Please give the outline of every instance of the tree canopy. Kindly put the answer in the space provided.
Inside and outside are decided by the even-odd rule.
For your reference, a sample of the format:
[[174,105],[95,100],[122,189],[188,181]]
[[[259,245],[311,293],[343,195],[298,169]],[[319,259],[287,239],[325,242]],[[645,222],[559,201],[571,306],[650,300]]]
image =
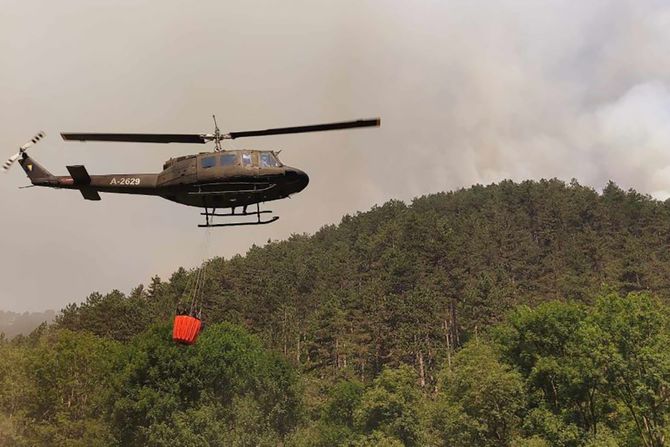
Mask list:
[[252,247],[244,256],[208,259],[203,294],[205,329],[195,346],[173,345],[169,325],[177,307],[186,303],[197,271],[180,268],[167,279],[155,278],[129,292],[91,293],[82,303],[66,306],[51,326],[44,325],[30,335],[0,339],[0,443],[8,445],[282,445],[292,446],[365,445],[536,446],[664,446],[670,423],[670,319],[670,204],[609,184],[600,194],[576,183],[546,180],[479,186],[417,198],[409,204],[393,200],[313,233]]

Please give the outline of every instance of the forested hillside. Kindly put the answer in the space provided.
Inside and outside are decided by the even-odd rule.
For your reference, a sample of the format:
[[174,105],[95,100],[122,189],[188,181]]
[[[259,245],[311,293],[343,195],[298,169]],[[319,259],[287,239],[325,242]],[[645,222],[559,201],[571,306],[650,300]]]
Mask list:
[[552,180],[517,184],[509,182],[416,198],[409,206],[395,200],[308,235],[294,235],[286,241],[271,242],[232,259],[215,258],[206,262],[203,288],[205,331],[194,348],[172,345],[167,327],[177,307],[188,303],[194,287],[196,271],[177,270],[168,280],[157,279],[129,293],[91,294],[85,302],[65,307],[53,326],[3,344],[0,365],[1,432],[7,445],[77,445],[74,439],[88,439],[80,445],[205,445],[351,445],[558,446],[663,445],[670,426],[670,311],[670,205],[610,184],[600,193],[577,184]]
[[[208,263],[204,292],[205,317],[208,322],[227,321],[243,325],[262,337],[267,345],[282,352],[303,370],[352,369],[364,381],[375,376],[384,365],[413,364],[426,382],[435,383],[434,371],[447,353],[447,347],[456,348],[478,330],[498,321],[517,304],[535,305],[553,299],[570,299],[587,304],[604,285],[622,293],[648,289],[664,299],[670,298],[670,206],[632,191],[627,193],[610,183],[600,195],[590,188],[555,180],[517,184],[510,182],[417,198],[410,206],[395,200],[367,212],[345,217],[339,225],[324,227],[312,236],[296,235],[288,240],[255,247],[245,255],[226,260],[217,257]],[[59,319],[59,326],[124,340],[145,329],[149,321],[168,321],[180,300],[188,302],[193,273],[180,269],[167,281],[154,280],[147,288],[139,287],[127,297],[117,292],[91,295],[84,304],[67,307]]]

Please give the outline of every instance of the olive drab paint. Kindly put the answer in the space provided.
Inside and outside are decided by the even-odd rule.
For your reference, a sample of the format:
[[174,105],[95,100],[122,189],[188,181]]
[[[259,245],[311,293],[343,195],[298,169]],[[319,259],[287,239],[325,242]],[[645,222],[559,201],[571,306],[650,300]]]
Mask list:
[[[157,196],[184,205],[203,208],[206,221],[201,227],[264,224],[276,221],[278,216],[263,221],[260,215],[272,212],[260,209],[259,204],[285,198],[302,191],[309,183],[309,176],[299,169],[284,165],[273,151],[251,150],[221,150],[220,141],[224,139],[376,126],[380,125],[380,119],[347,122],[230,133],[222,135],[217,126],[214,134],[104,134],[62,133],[62,137],[67,140],[167,143],[203,143],[214,140],[218,150],[173,158],[166,161],[160,173],[90,175],[83,165],[67,166],[70,176],[55,176],[39,164],[24,151],[20,152],[20,163],[33,185],[61,189],[79,190],[86,200],[101,200],[100,193],[132,194]],[[237,216],[257,216],[257,221],[211,224],[209,219],[214,216],[228,217]],[[248,205],[256,205],[253,211],[247,212]],[[226,213],[216,212],[222,209],[231,209]]]

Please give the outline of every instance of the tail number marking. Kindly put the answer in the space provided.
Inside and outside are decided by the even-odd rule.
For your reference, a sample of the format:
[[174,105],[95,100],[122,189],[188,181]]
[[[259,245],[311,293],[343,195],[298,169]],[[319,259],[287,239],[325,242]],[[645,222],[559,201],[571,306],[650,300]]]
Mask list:
[[126,178],[112,178],[110,182],[110,185],[116,185],[135,186],[140,185],[142,179],[138,178],[134,178],[128,177]]

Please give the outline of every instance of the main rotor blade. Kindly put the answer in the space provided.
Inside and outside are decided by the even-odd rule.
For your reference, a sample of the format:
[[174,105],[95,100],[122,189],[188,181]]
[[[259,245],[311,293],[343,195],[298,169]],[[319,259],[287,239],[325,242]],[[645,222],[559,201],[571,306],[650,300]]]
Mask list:
[[202,144],[214,140],[231,139],[247,137],[288,134],[345,129],[363,127],[375,127],[380,125],[380,118],[324,124],[311,125],[248,131],[233,132],[223,135],[218,133],[212,134],[156,134],[134,133],[61,133],[62,139],[72,141],[100,141],[123,142],[154,143],[193,143]]
[[300,133],[334,130],[363,127],[376,127],[380,125],[380,121],[379,117],[374,119],[370,119],[326,124],[321,124],[270,129],[262,130],[245,131],[237,132],[231,132],[224,136],[224,138],[235,139],[235,138],[261,136]]
[[123,142],[154,143],[196,143],[203,144],[210,140],[206,135],[198,134],[155,134],[133,133],[61,133],[63,140],[86,141],[100,141]]

